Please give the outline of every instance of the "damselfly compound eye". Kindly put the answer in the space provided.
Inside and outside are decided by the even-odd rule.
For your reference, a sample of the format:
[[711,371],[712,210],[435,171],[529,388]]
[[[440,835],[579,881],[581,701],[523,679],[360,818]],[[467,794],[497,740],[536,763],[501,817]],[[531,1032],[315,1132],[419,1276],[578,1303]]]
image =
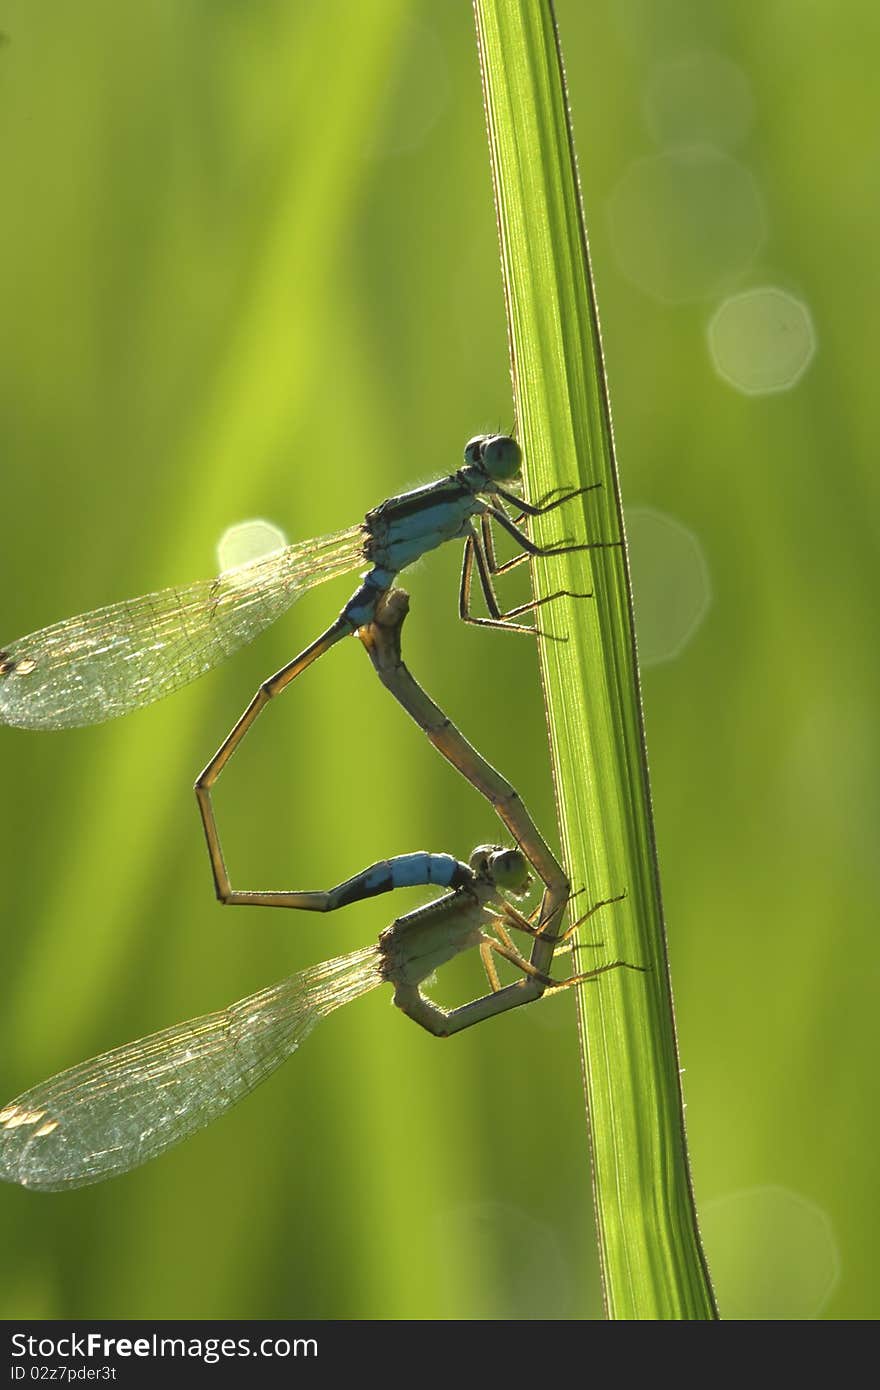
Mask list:
[[481,465],[488,476],[493,480],[511,479],[519,473],[522,460],[521,450],[516,440],[509,436],[500,435],[487,438],[482,452]]
[[466,466],[479,466],[482,460],[483,449],[489,437],[485,435],[478,435],[470,439],[465,446],[464,453],[464,462]]

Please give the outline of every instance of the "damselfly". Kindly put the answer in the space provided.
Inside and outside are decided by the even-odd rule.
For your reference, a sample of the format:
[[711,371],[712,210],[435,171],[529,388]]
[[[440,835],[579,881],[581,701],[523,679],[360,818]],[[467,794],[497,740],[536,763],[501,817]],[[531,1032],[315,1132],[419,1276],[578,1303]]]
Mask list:
[[[296,599],[320,583],[368,564],[370,568],[334,623],[261,688],[260,704],[341,639],[372,619],[376,605],[401,570],[449,539],[465,541],[459,608],[464,621],[523,630],[513,619],[536,606],[533,602],[503,612],[494,591],[493,577],[511,566],[496,563],[491,527],[493,520],[513,537],[525,557],[614,544],[605,542],[539,547],[519,528],[518,521],[553,510],[577,494],[575,490],[540,505],[529,505],[503,487],[520,472],[521,450],[512,437],[482,435],[470,440],[465,449],[464,466],[451,476],[386,501],[367,514],[363,524],[326,537],[296,544],[212,579],[118,603],[61,622],[10,643],[0,650],[0,722],[38,730],[95,724],[146,705],[186,685],[238,651],[285,612]],[[470,590],[475,566],[491,616],[477,619],[470,613]],[[522,515],[514,520],[504,504],[516,505]]]
[[455,956],[476,946],[480,950],[492,991],[484,1000],[498,998],[499,984],[492,956],[499,954],[545,990],[593,978],[629,964],[617,960],[557,983],[542,975],[516,950],[509,933],[544,934],[544,925],[522,915],[509,898],[523,895],[529,884],[528,863],[520,851],[482,845],[466,864],[448,855],[417,854],[397,857],[374,866],[326,893],[305,893],[286,905],[326,911],[399,886],[442,884],[452,889],[445,896],[394,921],[374,946],[314,966],[221,1010],[159,1032],[75,1066],[22,1094],[0,1110],[0,1178],[42,1191],[62,1190],[94,1183],[137,1167],[208,1124],[254,1089],[291,1055],[321,1018],[386,981],[393,986],[396,1005],[433,1034],[443,1037],[479,1021],[490,1012],[477,1001],[448,1012],[422,994],[422,982]]

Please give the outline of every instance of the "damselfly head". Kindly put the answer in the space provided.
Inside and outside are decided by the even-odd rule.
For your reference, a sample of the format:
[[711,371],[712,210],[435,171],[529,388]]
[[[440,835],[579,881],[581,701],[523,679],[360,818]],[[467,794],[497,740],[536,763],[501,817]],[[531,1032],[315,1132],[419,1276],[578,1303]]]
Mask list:
[[464,451],[464,459],[466,466],[478,468],[492,483],[516,477],[520,470],[522,458],[520,448],[516,440],[508,435],[478,435],[469,440]]
[[470,856],[470,866],[478,876],[485,877],[498,887],[517,896],[522,896],[528,891],[531,881],[525,856],[518,850],[495,845],[483,845],[476,848]]

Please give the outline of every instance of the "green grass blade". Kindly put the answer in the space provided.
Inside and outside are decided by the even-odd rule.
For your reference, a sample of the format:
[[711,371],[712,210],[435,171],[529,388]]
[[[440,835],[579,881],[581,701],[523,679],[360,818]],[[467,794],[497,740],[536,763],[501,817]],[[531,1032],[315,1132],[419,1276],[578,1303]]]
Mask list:
[[[626,891],[625,901],[605,909],[590,922],[590,935],[604,939],[602,951],[579,951],[580,968],[615,957],[653,967],[646,976],[620,970],[579,988],[580,1035],[591,1131],[594,1192],[608,1316],[616,1318],[711,1319],[717,1315],[697,1227],[690,1179],[645,748],[626,551],[614,548],[566,555],[535,565],[536,594],[594,591],[593,600],[561,598],[541,610],[540,627],[567,640],[539,643],[565,862],[574,885],[593,901]],[[607,540],[623,536],[623,520],[598,324],[554,16],[547,0],[474,0],[500,239],[518,430],[525,454],[527,494],[534,498],[558,486],[603,485],[545,519],[535,534],[541,542],[558,541],[561,533]]]

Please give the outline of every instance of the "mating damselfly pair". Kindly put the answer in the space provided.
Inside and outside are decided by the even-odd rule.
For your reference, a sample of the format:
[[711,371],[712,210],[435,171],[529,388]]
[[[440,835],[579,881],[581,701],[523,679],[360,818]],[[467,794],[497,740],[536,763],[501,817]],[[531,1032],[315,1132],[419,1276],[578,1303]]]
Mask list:
[[[541,548],[519,529],[522,518],[551,510],[578,494],[573,489],[539,506],[528,506],[501,485],[519,472],[519,447],[508,436],[478,436],[466,446],[464,468],[447,479],[388,501],[369,513],[362,527],[288,549],[217,579],[109,606],[14,642],[0,652],[0,719],[26,727],[51,728],[98,722],[148,703],[192,680],[244,645],[315,584],[368,560],[372,567],[333,625],[260,688],[196,784],[218,895],[224,902],[327,911],[400,886],[436,884],[451,889],[442,898],[395,921],[376,946],[307,970],[224,1010],[136,1042],[64,1072],[0,1110],[0,1177],[47,1190],[87,1184],[138,1165],[204,1125],[254,1087],[289,1055],[319,1018],[383,981],[393,984],[397,1005],[430,1031],[443,1036],[538,997],[554,984],[547,973],[556,946],[570,934],[559,930],[570,897],[567,880],[512,787],[481,758],[410,676],[399,652],[406,596],[391,589],[397,572],[449,538],[465,540],[459,609],[466,621],[523,630],[516,619],[538,603],[502,611],[492,581],[517,561],[497,565],[491,529],[493,519],[518,540],[523,556],[618,544],[606,541]],[[483,845],[466,865],[448,855],[398,855],[326,892],[255,892],[230,889],[209,795],[219,773],[264,705],[342,637],[357,631],[383,681],[441,752],[488,798],[517,842],[516,850]],[[419,988],[440,964],[473,946],[480,950],[491,992],[449,1013],[427,999]],[[541,905],[528,917],[510,902],[527,888],[529,865],[545,885]],[[490,617],[474,618],[468,605],[476,567]],[[518,982],[502,988],[494,963],[499,954],[522,973]],[[511,931],[525,933],[533,942],[529,960],[513,944]],[[563,982],[591,978],[629,963],[614,961]],[[519,506],[522,515],[512,519],[504,504]]]

